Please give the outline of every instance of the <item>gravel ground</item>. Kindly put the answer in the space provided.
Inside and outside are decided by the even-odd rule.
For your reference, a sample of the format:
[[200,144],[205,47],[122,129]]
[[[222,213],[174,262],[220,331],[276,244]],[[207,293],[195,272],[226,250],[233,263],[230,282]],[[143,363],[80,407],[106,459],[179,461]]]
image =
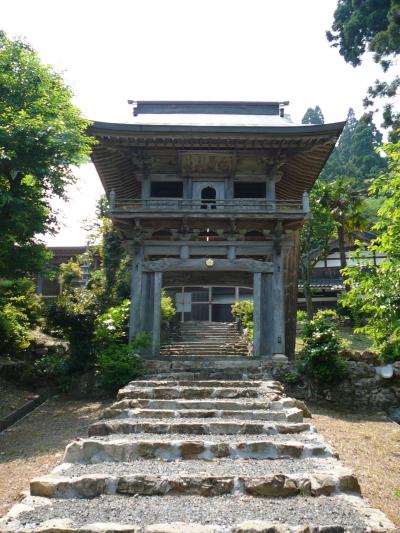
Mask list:
[[309,433],[306,432],[297,434],[275,434],[271,435],[261,434],[251,434],[225,435],[221,434],[211,435],[195,435],[172,433],[165,434],[143,433],[121,434],[115,434],[100,437],[94,436],[89,438],[104,442],[123,441],[127,442],[148,441],[168,441],[172,440],[185,441],[194,441],[216,443],[224,442],[229,444],[236,443],[257,441],[280,442],[284,443],[290,441],[290,442],[309,443],[314,444],[323,443],[319,434],[311,432]]
[[198,460],[165,462],[148,460],[140,460],[129,463],[101,463],[84,465],[76,464],[62,472],[67,477],[95,474],[103,474],[112,476],[135,475],[145,474],[162,476],[202,474],[217,476],[232,475],[237,476],[244,475],[256,477],[266,475],[283,473],[287,474],[298,473],[307,473],[331,470],[337,467],[337,461],[330,459],[289,459],[265,460],[261,461],[253,460],[241,460],[223,459],[207,462]]
[[342,463],[352,468],[360,483],[363,496],[368,498],[372,506],[381,509],[400,529],[400,425],[387,420],[382,413],[342,413],[331,409],[310,405],[313,415],[313,423],[317,429],[325,438],[339,453]]
[[318,516],[318,525],[340,525],[354,528],[355,531],[365,531],[364,522],[357,511],[347,502],[337,497],[333,498],[327,497],[312,498],[306,497],[299,498],[266,500],[260,498],[227,496],[210,498],[191,496],[137,497],[103,496],[94,500],[53,500],[53,506],[40,506],[33,512],[27,512],[20,515],[20,520],[27,529],[33,529],[35,525],[45,520],[68,517],[77,526],[102,521],[142,525],[165,522],[192,522],[205,524],[232,525],[251,519],[260,519],[283,522],[291,525],[302,524],[315,524]]
[[5,418],[17,409],[21,407],[35,396],[35,394],[14,385],[8,381],[4,380],[0,378],[0,419]]
[[98,418],[105,405],[98,402],[68,401],[61,399],[51,399],[15,425],[0,434],[0,516],[5,513],[18,498],[22,491],[28,489],[30,479],[39,475],[46,474],[57,464],[61,462],[65,447],[70,441],[79,436],[87,436],[87,427]]

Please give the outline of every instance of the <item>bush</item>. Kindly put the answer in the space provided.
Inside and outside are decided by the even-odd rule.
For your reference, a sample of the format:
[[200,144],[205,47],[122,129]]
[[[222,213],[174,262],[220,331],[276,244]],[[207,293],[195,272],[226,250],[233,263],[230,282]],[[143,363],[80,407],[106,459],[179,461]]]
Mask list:
[[109,308],[106,312],[96,319],[94,335],[97,343],[99,347],[105,347],[113,343],[128,343],[128,337],[129,316],[130,308],[130,299],[125,299],[120,305]]
[[345,374],[347,363],[339,354],[343,346],[338,334],[338,316],[334,311],[328,310],[320,310],[314,316],[312,320],[305,322],[302,335],[304,346],[300,353],[300,359],[298,365],[298,370],[300,373],[322,382],[332,382],[341,379]]
[[69,360],[67,356],[55,353],[45,355],[35,362],[34,367],[34,372],[44,384],[53,384],[61,392],[68,392],[71,382],[71,378]]
[[247,335],[249,339],[253,339],[253,313],[254,305],[252,301],[239,301],[234,303],[231,308],[233,316],[239,319],[240,323],[242,324],[243,328],[247,329]]
[[298,322],[301,322],[307,320],[307,312],[303,310],[299,310],[298,309],[296,318]]
[[141,334],[135,338],[135,340],[128,344],[122,344],[114,343],[109,345],[100,352],[97,357],[96,374],[99,385],[107,391],[112,394],[125,385],[130,381],[135,379],[142,374],[142,368],[141,359],[135,351],[141,347],[147,347],[149,344],[148,336]]
[[8,302],[0,307],[0,353],[2,356],[7,355],[15,355],[19,350],[23,350],[29,347],[30,343],[29,336],[29,321],[27,315],[12,302]]

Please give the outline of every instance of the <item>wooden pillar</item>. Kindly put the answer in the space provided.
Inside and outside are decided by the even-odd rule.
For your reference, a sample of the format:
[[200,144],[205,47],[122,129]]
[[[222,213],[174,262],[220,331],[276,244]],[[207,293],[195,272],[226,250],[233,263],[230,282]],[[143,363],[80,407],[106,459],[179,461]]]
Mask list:
[[234,261],[236,258],[236,248],[234,245],[230,245],[229,247],[228,245],[228,250],[227,257],[229,260]]
[[267,203],[271,208],[275,208],[276,194],[276,186],[274,177],[271,176],[267,178],[266,185],[266,197]]
[[152,356],[158,356],[160,352],[160,339],[161,317],[161,305],[162,283],[162,272],[154,272],[154,280],[153,313],[152,336]]
[[144,176],[142,182],[142,195],[141,193],[142,199],[149,199],[151,194],[151,182],[148,176]]
[[192,199],[192,178],[187,176],[185,176],[183,182],[183,198],[186,199]]
[[131,285],[131,302],[130,309],[129,332],[129,340],[132,340],[141,330],[141,321],[142,279],[143,251],[142,245],[134,245],[132,256]]
[[284,297],[284,274],[283,251],[280,246],[274,251],[273,258],[272,294],[273,306],[273,330],[274,332],[272,345],[274,354],[285,354],[285,320]]
[[253,273],[253,299],[254,303],[253,314],[253,354],[255,358],[261,355],[260,350],[261,352],[261,273]]

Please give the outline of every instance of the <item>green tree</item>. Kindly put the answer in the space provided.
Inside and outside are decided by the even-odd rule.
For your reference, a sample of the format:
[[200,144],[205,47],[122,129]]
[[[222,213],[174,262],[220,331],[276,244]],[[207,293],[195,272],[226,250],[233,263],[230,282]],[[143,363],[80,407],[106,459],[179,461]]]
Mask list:
[[[379,63],[384,71],[388,70],[395,60],[400,51],[400,5],[399,0],[339,0],[334,15],[334,19],[331,30],[326,33],[328,41],[332,43],[332,47],[338,47],[340,53],[346,61],[355,67],[361,64],[363,55],[367,52],[373,52],[375,62]],[[376,81],[368,90],[367,96],[364,100],[364,105],[368,107],[373,105],[376,97],[386,98],[383,115],[384,121],[382,125],[391,129],[392,140],[396,139],[396,131],[400,126],[400,113],[394,110],[394,105],[400,83],[400,77],[396,76],[391,82]]]
[[364,317],[365,324],[358,330],[367,334],[372,338],[382,357],[387,361],[400,359],[400,142],[385,144],[384,149],[389,161],[389,171],[381,175],[373,181],[371,188],[371,194],[377,194],[382,203],[378,212],[379,220],[372,229],[379,235],[367,249],[369,253],[378,252],[387,258],[376,267],[365,259],[364,249],[360,248],[357,257],[359,263],[355,266],[348,266],[345,271],[350,289],[343,302],[345,306]]
[[318,105],[314,108],[308,108],[302,119],[302,124],[324,124],[324,117],[320,107]]
[[303,287],[304,296],[306,301],[307,318],[311,319],[313,315],[313,310],[311,281],[312,271],[317,262],[327,256],[329,251],[329,246],[335,231],[335,224],[329,208],[321,202],[324,198],[326,186],[318,180],[311,191],[310,196],[310,216],[304,225],[301,233],[300,246],[300,275]]
[[14,278],[41,271],[49,257],[44,245],[37,242],[37,235],[56,230],[56,214],[50,203],[52,196],[64,197],[66,186],[75,180],[70,165],[79,165],[88,159],[92,141],[85,133],[89,122],[81,117],[79,110],[71,102],[72,94],[59,75],[48,66],[42,64],[36,52],[23,41],[10,39],[0,30],[0,277]]
[[335,182],[325,184],[321,190],[321,202],[330,213],[336,225],[341,267],[342,269],[347,266],[346,251],[346,243],[353,243],[357,237],[358,233],[366,229],[368,222],[365,209],[365,203],[363,198],[356,189],[354,180],[350,178],[339,177]]
[[350,108],[347,117],[347,121],[339,141],[327,163],[322,173],[321,178],[325,181],[331,182],[335,180],[340,176],[347,179],[354,178],[356,188],[361,192],[367,194],[367,190],[369,185],[369,181],[385,169],[386,165],[386,160],[380,156],[377,150],[381,145],[382,140],[382,136],[373,123],[365,116],[358,120],[352,108]]

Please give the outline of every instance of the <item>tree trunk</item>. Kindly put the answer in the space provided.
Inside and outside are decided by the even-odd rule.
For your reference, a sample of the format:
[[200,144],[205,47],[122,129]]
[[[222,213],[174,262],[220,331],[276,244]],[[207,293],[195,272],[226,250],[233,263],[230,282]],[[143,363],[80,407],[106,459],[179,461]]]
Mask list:
[[305,262],[302,265],[303,289],[305,299],[307,316],[308,320],[311,320],[313,317],[313,313],[312,290],[310,285],[311,277],[311,265],[309,260],[305,258]]
[[[338,225],[338,237],[339,247],[340,259],[341,269],[344,269],[347,265],[346,253],[345,238],[345,233],[344,229],[342,225]],[[345,285],[345,290],[349,292],[350,288],[348,285]],[[341,274],[343,279],[345,279],[343,275]]]

